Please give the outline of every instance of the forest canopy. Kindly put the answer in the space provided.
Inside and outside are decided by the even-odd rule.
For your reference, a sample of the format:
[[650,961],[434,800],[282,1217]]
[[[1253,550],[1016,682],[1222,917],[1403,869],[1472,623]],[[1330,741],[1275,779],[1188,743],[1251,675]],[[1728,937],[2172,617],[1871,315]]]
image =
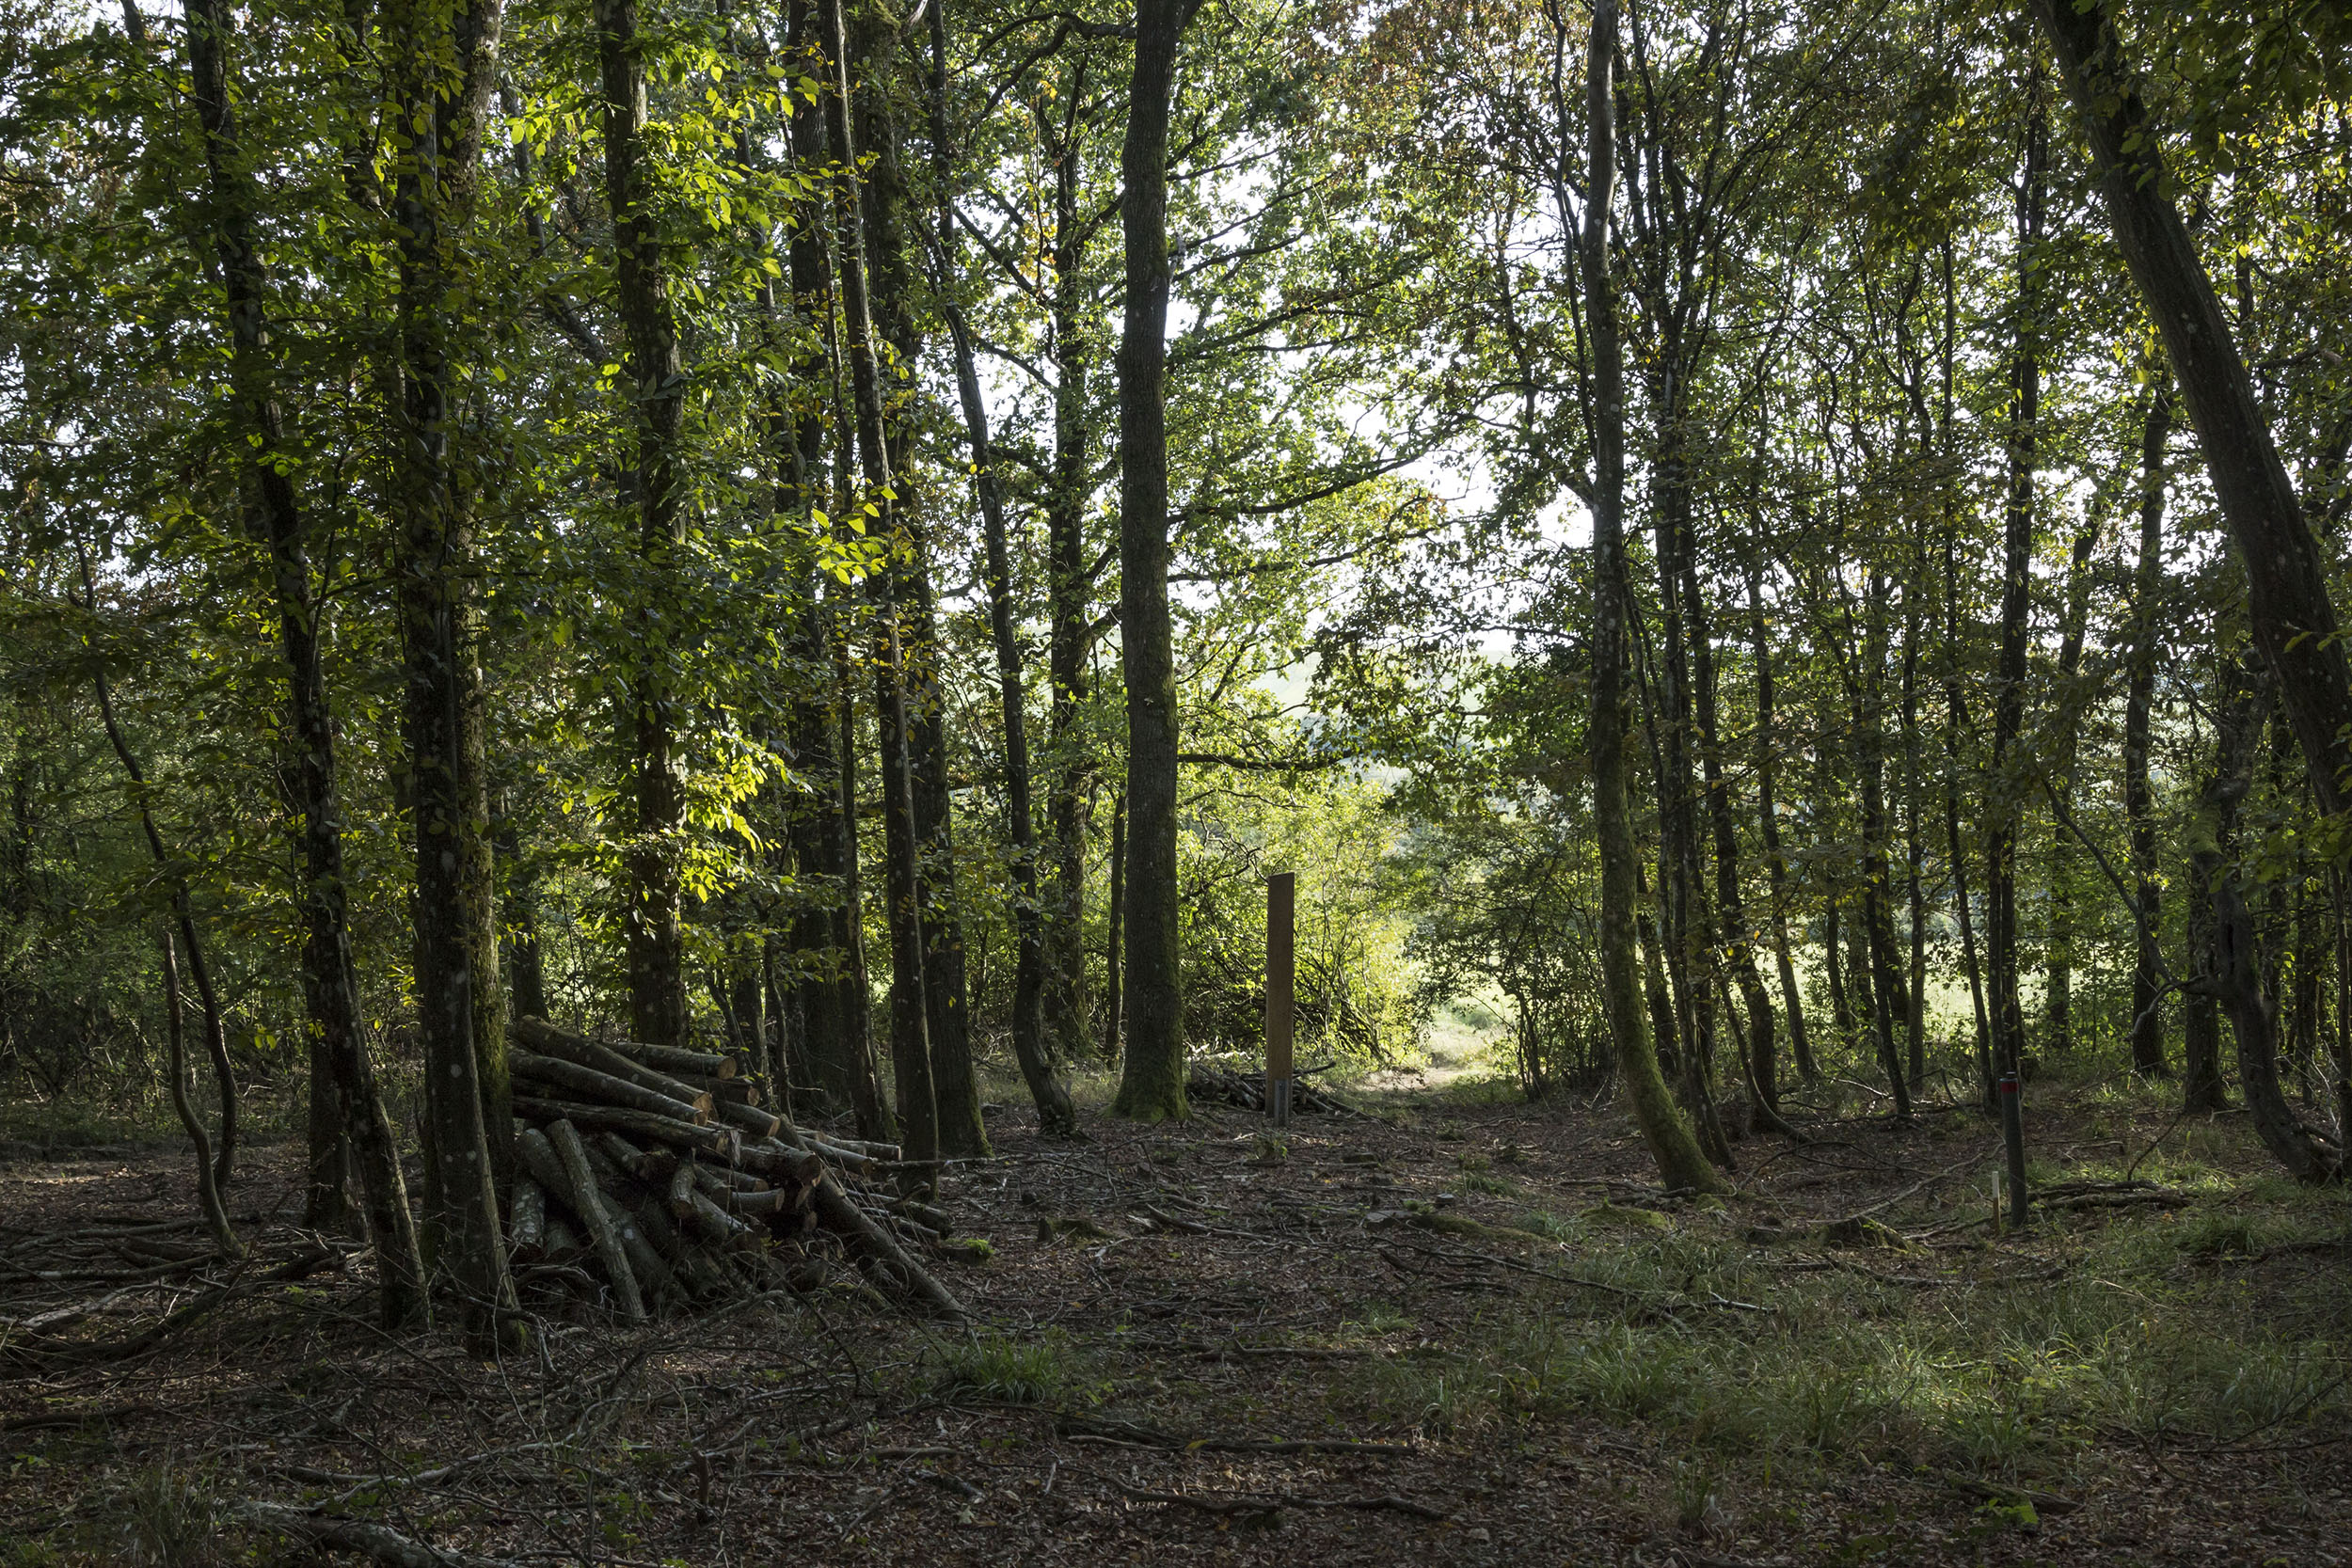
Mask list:
[[[1931,1096],[1988,1104],[2007,1074],[2167,1080],[2190,1110],[2240,1101],[2279,1165],[2307,1182],[2341,1178],[2352,1117],[2352,935],[2345,888],[2352,686],[2333,600],[2347,592],[2352,25],[2334,5],[1932,1],[1153,1],[1048,10],[967,0],[358,0],[342,8],[196,0],[174,11],[0,0],[0,1085],[17,1101],[172,1098],[228,1175],[239,1109],[308,1129],[310,1214],[373,1228],[395,1316],[434,1273],[479,1306],[511,1295],[501,1243],[537,1027],[741,1064],[787,1116],[922,1162],[985,1154],[1000,1079],[1066,1134],[1108,1070],[1120,1117],[1180,1120],[1202,1064],[1259,1070],[1268,874],[1297,873],[1300,1049],[1357,1069],[1419,1062],[1433,1018],[1486,1020],[1494,1069],[1532,1096],[1615,1087],[1672,1190],[1721,1187],[1740,1136],[1827,1080],[1856,1080],[1899,1118]],[[398,1165],[425,1153],[417,1241]]]

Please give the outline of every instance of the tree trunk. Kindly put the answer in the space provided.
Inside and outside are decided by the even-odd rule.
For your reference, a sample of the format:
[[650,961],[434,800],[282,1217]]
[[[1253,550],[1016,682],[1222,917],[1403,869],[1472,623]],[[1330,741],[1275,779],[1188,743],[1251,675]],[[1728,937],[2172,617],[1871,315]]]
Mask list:
[[1908,1083],[1914,1096],[1924,1091],[1926,1080],[1925,988],[1926,984],[1926,922],[1922,893],[1922,850],[1918,818],[1920,799],[1916,705],[1919,626],[1913,587],[1906,584],[1902,656],[1901,724],[1904,756],[1904,831],[1909,952],[1905,986]]
[[1179,958],[1177,822],[1178,716],[1168,579],[1169,551],[1166,386],[1166,332],[1171,280],[1167,227],[1168,147],[1178,43],[1200,0],[1136,0],[1132,94],[1121,162],[1126,286],[1119,364],[1120,447],[1120,628],[1128,726],[1125,1050],[1114,1113],[1138,1120],[1183,1119],[1187,1114]]
[[632,1035],[644,1042],[683,1047],[689,1025],[681,906],[685,797],[675,748],[676,706],[667,675],[679,635],[673,589],[676,557],[687,537],[686,479],[679,463],[685,374],[660,245],[658,198],[647,138],[647,82],[636,0],[595,0],[602,74],[606,184],[613,232],[617,309],[627,343],[626,369],[634,428],[638,550],[646,576],[643,602],[634,607],[634,667],[629,675],[635,836],[627,853],[628,902],[625,919]]
[[[895,562],[879,569],[869,582],[879,626],[873,649],[885,838],[886,916],[892,942],[891,1032],[897,1117],[907,1160],[936,1161],[939,1153],[938,1110],[932,1077],[925,978],[912,733],[900,618],[902,576]],[[891,499],[891,470],[867,293],[863,203],[854,189],[858,161],[850,121],[850,92],[839,0],[824,0],[820,13],[830,62],[825,108],[834,152],[852,189],[841,204],[842,244],[839,262],[847,349],[857,428],[857,451],[869,505],[878,511],[881,527],[871,531],[897,548],[904,545],[896,503]]]
[[2241,1085],[2250,1121],[2270,1153],[2298,1180],[2319,1183],[2341,1176],[2344,1153],[2309,1129],[2287,1102],[2279,1077],[2275,1003],[2262,982],[2262,959],[2252,919],[2228,861],[2234,848],[2237,812],[2250,783],[2255,740],[2268,694],[2234,666],[2228,674],[2218,731],[2214,778],[2207,790],[2192,853],[2212,897],[2212,985],[2231,1021],[2236,1042]]
[[196,1176],[200,1210],[217,1248],[227,1258],[242,1257],[245,1250],[229,1219],[212,1161],[213,1153],[209,1133],[188,1097],[183,1016],[183,1012],[173,938],[167,924],[158,934],[164,985],[168,1073],[172,1104],[196,1153]]
[[[1059,126],[1041,112],[1039,124],[1056,178],[1051,348],[1057,377],[1053,395],[1054,446],[1045,512],[1047,536],[1049,778],[1048,828],[1053,856],[1042,936],[1046,973],[1044,1027],[1061,1060],[1075,1061],[1089,1050],[1083,927],[1089,785],[1094,765],[1082,715],[1089,696],[1088,660],[1093,639],[1089,622],[1092,578],[1087,565],[1086,514],[1091,486],[1089,381],[1092,355],[1083,317],[1085,239],[1078,209],[1080,85],[1073,81],[1063,100],[1066,120]],[[1117,953],[1107,986],[1110,1003],[1105,1053],[1115,1056],[1118,1042]],[[1112,857],[1112,877],[1123,879],[1123,837]]]
[[1624,374],[1614,285],[1609,270],[1606,220],[1615,178],[1613,66],[1617,44],[1616,0],[1598,0],[1594,9],[1587,57],[1588,200],[1579,248],[1594,375],[1594,417],[1592,705],[1587,739],[1594,786],[1595,831],[1601,864],[1600,960],[1603,1002],[1626,1100],[1669,1188],[1720,1193],[1724,1186],[1677,1107],[1661,1073],[1645,1010],[1637,938],[1638,864],[1628,791],[1628,623],[1631,610],[1623,539],[1625,417]]
[[1994,736],[1986,802],[1991,1002],[1994,1070],[2000,1075],[2020,1070],[2026,1045],[2020,996],[2015,862],[2020,791],[2006,775],[2023,726],[2035,495],[2034,475],[2040,388],[2037,277],[2045,203],[2046,122],[2037,90],[2025,133],[2024,166],[2016,204],[2017,319],[2011,354],[2008,492],[2005,518],[2003,587]]
[[[350,953],[335,732],[321,656],[317,606],[307,552],[307,522],[290,474],[278,467],[285,441],[265,315],[266,274],[252,230],[257,194],[242,161],[228,72],[231,18],[220,0],[195,0],[188,10],[191,73],[214,202],[214,235],[229,306],[232,373],[249,449],[249,478],[270,549],[273,587],[289,681],[289,720],[294,742],[294,799],[302,819],[295,895],[304,927],[302,974],[313,1070],[326,1069],[339,1160],[355,1167],[378,1261],[380,1320],[387,1328],[405,1327],[424,1310],[423,1270],[392,1130],[368,1058]],[[216,1069],[226,1069],[225,1041],[191,927],[186,930]],[[177,1041],[177,966],[167,936],[165,957]],[[224,1099],[224,1132],[234,1133],[233,1099]]]
[[[780,466],[779,509],[802,516],[808,537],[794,562],[804,610],[791,643],[803,673],[787,722],[794,769],[811,787],[786,809],[793,864],[817,894],[795,914],[789,937],[794,958],[790,1007],[798,1027],[792,1042],[803,1082],[830,1108],[851,1107],[864,1137],[896,1137],[878,1085],[871,1037],[857,864],[852,689],[843,674],[845,635],[834,588],[820,585],[818,568],[823,531],[815,515],[827,506],[826,422],[816,400],[803,400],[794,410],[772,415]],[[793,370],[803,387],[822,383],[833,368],[826,344],[837,341],[832,272],[823,228],[806,223],[793,226],[787,244],[787,269],[796,314],[815,328],[811,345]],[[804,96],[796,96],[787,132],[793,158],[803,175],[818,177],[829,158],[822,111]],[[787,50],[799,55],[810,46],[816,27],[811,0],[795,0],[787,10]],[[836,506],[835,531],[846,534],[848,507]],[[846,446],[851,438],[845,428],[836,437]]]
[[2152,120],[2121,49],[2106,0],[2080,7],[2064,0],[2032,0],[2032,8],[2081,116],[2115,238],[2172,367],[2175,387],[2200,439],[2223,518],[2245,567],[2252,641],[2277,677],[2324,816],[2338,815],[2346,805],[2345,771],[2352,761],[2352,676],[2328,591],[2325,558],[2297,500],[2208,277],[2173,201],[2163,156],[2164,135]]
[[[1781,841],[1775,795],[1777,739],[1774,730],[1774,692],[1772,660],[1756,571],[1752,562],[1747,576],[1756,683],[1758,806],[1759,832],[1769,875],[1772,942],[1795,1065],[1802,1079],[1811,1082],[1819,1076],[1807,1035],[1801,994],[1791,958],[1787,921],[1787,863]],[[1771,1103],[1777,1107],[1777,1087],[1774,1084]]]
[[2058,665],[2060,729],[2049,785],[2056,798],[2048,867],[2049,930],[2045,962],[2044,1017],[2048,1048],[2054,1053],[2070,1053],[2075,1046],[2072,989],[2074,927],[2072,895],[2074,843],[2064,822],[2073,818],[2074,796],[2073,777],[2078,756],[2081,705],[2071,690],[2079,673],[2088,617],[2090,560],[2098,546],[2102,521],[2100,501],[2092,499],[2085,528],[2075,535],[2070,555]]
[[1123,791],[1115,799],[1111,834],[1109,881],[1106,919],[1104,1038],[1103,1053],[1105,1061],[1118,1059],[1122,1043],[1124,1021],[1120,980],[1122,972],[1121,940],[1125,917],[1124,878],[1125,857],[1125,795]]
[[488,94],[496,78],[502,0],[477,0],[459,12],[403,0],[385,40],[400,70],[395,113],[388,116],[399,155],[392,210],[399,235],[397,456],[393,480],[405,680],[406,763],[416,860],[416,987],[425,1080],[426,1184],[422,1245],[428,1266],[455,1291],[476,1345],[485,1344],[515,1300],[502,1245],[497,1183],[511,1142],[502,990],[499,985],[472,516],[450,448],[456,370],[449,357],[459,288],[457,251],[479,165]]
[[1864,860],[1863,917],[1872,993],[1871,1027],[1881,1064],[1887,1075],[1898,1121],[1911,1117],[1910,1084],[1894,1036],[1898,1015],[1907,1011],[1894,938],[1887,848],[1889,824],[1883,800],[1884,733],[1882,716],[1886,649],[1886,602],[1891,585],[1883,574],[1873,570],[1869,582],[1862,676],[1860,758]]
[[2164,577],[2162,524],[2167,496],[2167,453],[2171,420],[2170,393],[2157,367],[2151,367],[2151,394],[2142,423],[2138,553],[2134,589],[2123,748],[2125,812],[2129,827],[2129,850],[2138,908],[2132,995],[2131,1053],[2135,1069],[2152,1078],[2168,1075],[2160,1007],[2163,991],[2159,948],[2161,895],[2150,756],[2153,697]]
[[979,387],[970,331],[953,291],[958,244],[954,214],[953,155],[948,133],[946,0],[931,0],[931,118],[939,206],[940,297],[951,336],[959,389],[983,525],[986,584],[1006,749],[1007,805],[1011,838],[1016,953],[1011,1033],[1015,1056],[1039,1114],[1041,1132],[1065,1137],[1076,1132],[1075,1109],[1053,1060],[1043,1027],[1044,956],[1022,653],[1015,630],[1008,530],[991,447],[987,409]]
[[1773,1008],[1756,967],[1752,928],[1746,912],[1739,865],[1738,837],[1723,766],[1718,721],[1716,678],[1711,632],[1693,562],[1687,554],[1683,562],[1684,592],[1692,644],[1702,771],[1714,844],[1718,910],[1724,934],[1724,958],[1747,1019],[1742,1044],[1746,1075],[1755,1094],[1768,1110],[1777,1110],[1778,1099]]
[[[971,1049],[966,958],[959,901],[935,598],[930,577],[930,542],[919,510],[900,499],[891,514],[900,543],[889,579],[898,629],[913,816],[926,1039],[939,1148],[946,1154],[975,1157],[989,1152]],[[912,198],[900,151],[897,107],[898,24],[869,6],[845,18],[850,54],[858,67],[853,142],[864,177],[859,185],[869,322],[898,367],[919,364],[922,347],[911,226]],[[884,409],[883,436],[892,483],[911,483],[913,421],[902,404]]]

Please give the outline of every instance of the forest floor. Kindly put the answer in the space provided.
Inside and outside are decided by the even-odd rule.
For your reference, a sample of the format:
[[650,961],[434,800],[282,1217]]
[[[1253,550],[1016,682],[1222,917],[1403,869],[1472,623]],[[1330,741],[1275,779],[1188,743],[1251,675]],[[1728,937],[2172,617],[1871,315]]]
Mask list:
[[[1933,1105],[1905,1128],[1845,1097],[1799,1118],[1811,1142],[1749,1138],[1730,1201],[1668,1203],[1615,1107],[1520,1101],[1465,1080],[1448,1089],[1361,1096],[1372,1115],[1303,1117],[1279,1137],[1257,1116],[1205,1106],[1186,1124],[1141,1128],[1089,1116],[1084,1143],[1041,1143],[1024,1108],[993,1117],[997,1156],[951,1168],[943,1199],[975,1246],[936,1265],[974,1315],[969,1330],[907,1321],[859,1291],[776,1299],[639,1331],[554,1315],[527,1354],[482,1363],[443,1335],[390,1338],[373,1326],[366,1258],[322,1247],[289,1223],[301,1188],[295,1146],[252,1150],[230,1198],[257,1252],[218,1310],[173,1318],[230,1275],[147,1243],[195,1242],[185,1152],[166,1147],[14,1148],[0,1168],[0,1564],[312,1560],[285,1543],[289,1508],[376,1522],[410,1542],[517,1564],[1310,1564],[2330,1563],[2352,1562],[2352,1435],[2344,1384],[2352,1338],[2352,1201],[2275,1180],[2240,1116],[2178,1123],[2156,1099],[2034,1085],[2028,1122],[2045,1215],[2022,1234],[1997,1234],[1989,1199],[1997,1136],[1973,1110]],[[87,1355],[29,1358],[8,1343],[24,1327],[87,1339]]]

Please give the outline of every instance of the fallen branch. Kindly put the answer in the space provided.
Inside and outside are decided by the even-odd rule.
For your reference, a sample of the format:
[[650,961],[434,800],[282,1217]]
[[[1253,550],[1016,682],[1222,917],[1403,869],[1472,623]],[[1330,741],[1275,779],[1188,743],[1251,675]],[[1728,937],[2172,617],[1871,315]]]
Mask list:
[[357,1552],[390,1568],[522,1568],[517,1560],[485,1557],[423,1544],[381,1525],[321,1513],[287,1505],[255,1502],[242,1505],[235,1511],[239,1516],[294,1537],[310,1545]]

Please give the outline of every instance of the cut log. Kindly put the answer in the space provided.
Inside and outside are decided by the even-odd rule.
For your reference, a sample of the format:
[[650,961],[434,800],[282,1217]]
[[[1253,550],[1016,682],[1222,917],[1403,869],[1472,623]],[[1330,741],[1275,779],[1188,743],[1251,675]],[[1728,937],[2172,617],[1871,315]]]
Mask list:
[[762,1143],[746,1143],[737,1162],[742,1168],[774,1180],[803,1186],[814,1184],[825,1169],[823,1160],[814,1152],[771,1140]]
[[546,1193],[532,1177],[518,1175],[514,1181],[510,1208],[509,1232],[511,1252],[520,1256],[534,1258],[546,1251]]
[[941,1316],[961,1319],[968,1316],[958,1300],[933,1276],[906,1254],[894,1237],[854,1203],[829,1172],[817,1182],[812,1198],[818,1224],[836,1234],[878,1275],[894,1288]]
[[809,1201],[809,1188],[771,1189],[762,1192],[731,1191],[716,1202],[730,1214],[751,1219],[771,1220],[779,1216],[797,1214],[805,1209]]
[[678,1048],[624,1040],[612,1042],[612,1049],[656,1069],[672,1073],[682,1072],[721,1079],[738,1076],[738,1064],[733,1055],[696,1052]]
[[613,1162],[618,1168],[649,1186],[663,1186],[670,1179],[671,1173],[680,1165],[682,1160],[675,1150],[664,1148],[648,1150],[640,1148],[616,1132],[599,1132],[592,1146]]
[[568,1096],[598,1103],[639,1110],[700,1125],[712,1121],[714,1101],[709,1094],[678,1086],[687,1092],[672,1095],[564,1058],[510,1049],[509,1062],[516,1078],[565,1090]]
[[755,1079],[746,1076],[723,1078],[681,1072],[671,1075],[681,1085],[712,1095],[715,1100],[756,1106],[763,1102],[763,1094]]
[[771,1113],[747,1104],[722,1100],[716,1102],[716,1114],[718,1121],[741,1128],[755,1138],[772,1138],[782,1130],[782,1119]]
[[675,1117],[625,1108],[516,1095],[512,1103],[516,1114],[535,1122],[571,1121],[575,1126],[620,1132],[635,1138],[691,1150],[732,1163],[741,1139],[731,1129],[716,1126],[699,1126]]
[[690,1163],[681,1163],[666,1183],[667,1206],[671,1215],[681,1221],[687,1220],[691,1211],[695,1183],[695,1166]]
[[541,1053],[571,1061],[675,1099],[691,1101],[694,1093],[680,1081],[600,1042],[555,1027],[534,1018],[525,1017],[515,1022],[514,1032],[527,1047]]
[[[646,1316],[644,1301],[614,1215],[607,1210],[576,1126],[559,1116],[547,1130],[547,1138],[561,1164],[572,1207],[587,1227],[625,1320],[641,1323]],[[516,1101],[518,1110],[526,1107],[519,1096]]]
[[667,1261],[662,1265],[672,1289],[681,1296],[713,1299],[731,1293],[728,1277],[704,1248],[684,1235],[675,1219],[651,1196],[637,1201],[632,1211],[652,1249]]
[[588,1249],[580,1233],[560,1214],[549,1212],[546,1218],[543,1260],[552,1263],[570,1261],[583,1255]]

